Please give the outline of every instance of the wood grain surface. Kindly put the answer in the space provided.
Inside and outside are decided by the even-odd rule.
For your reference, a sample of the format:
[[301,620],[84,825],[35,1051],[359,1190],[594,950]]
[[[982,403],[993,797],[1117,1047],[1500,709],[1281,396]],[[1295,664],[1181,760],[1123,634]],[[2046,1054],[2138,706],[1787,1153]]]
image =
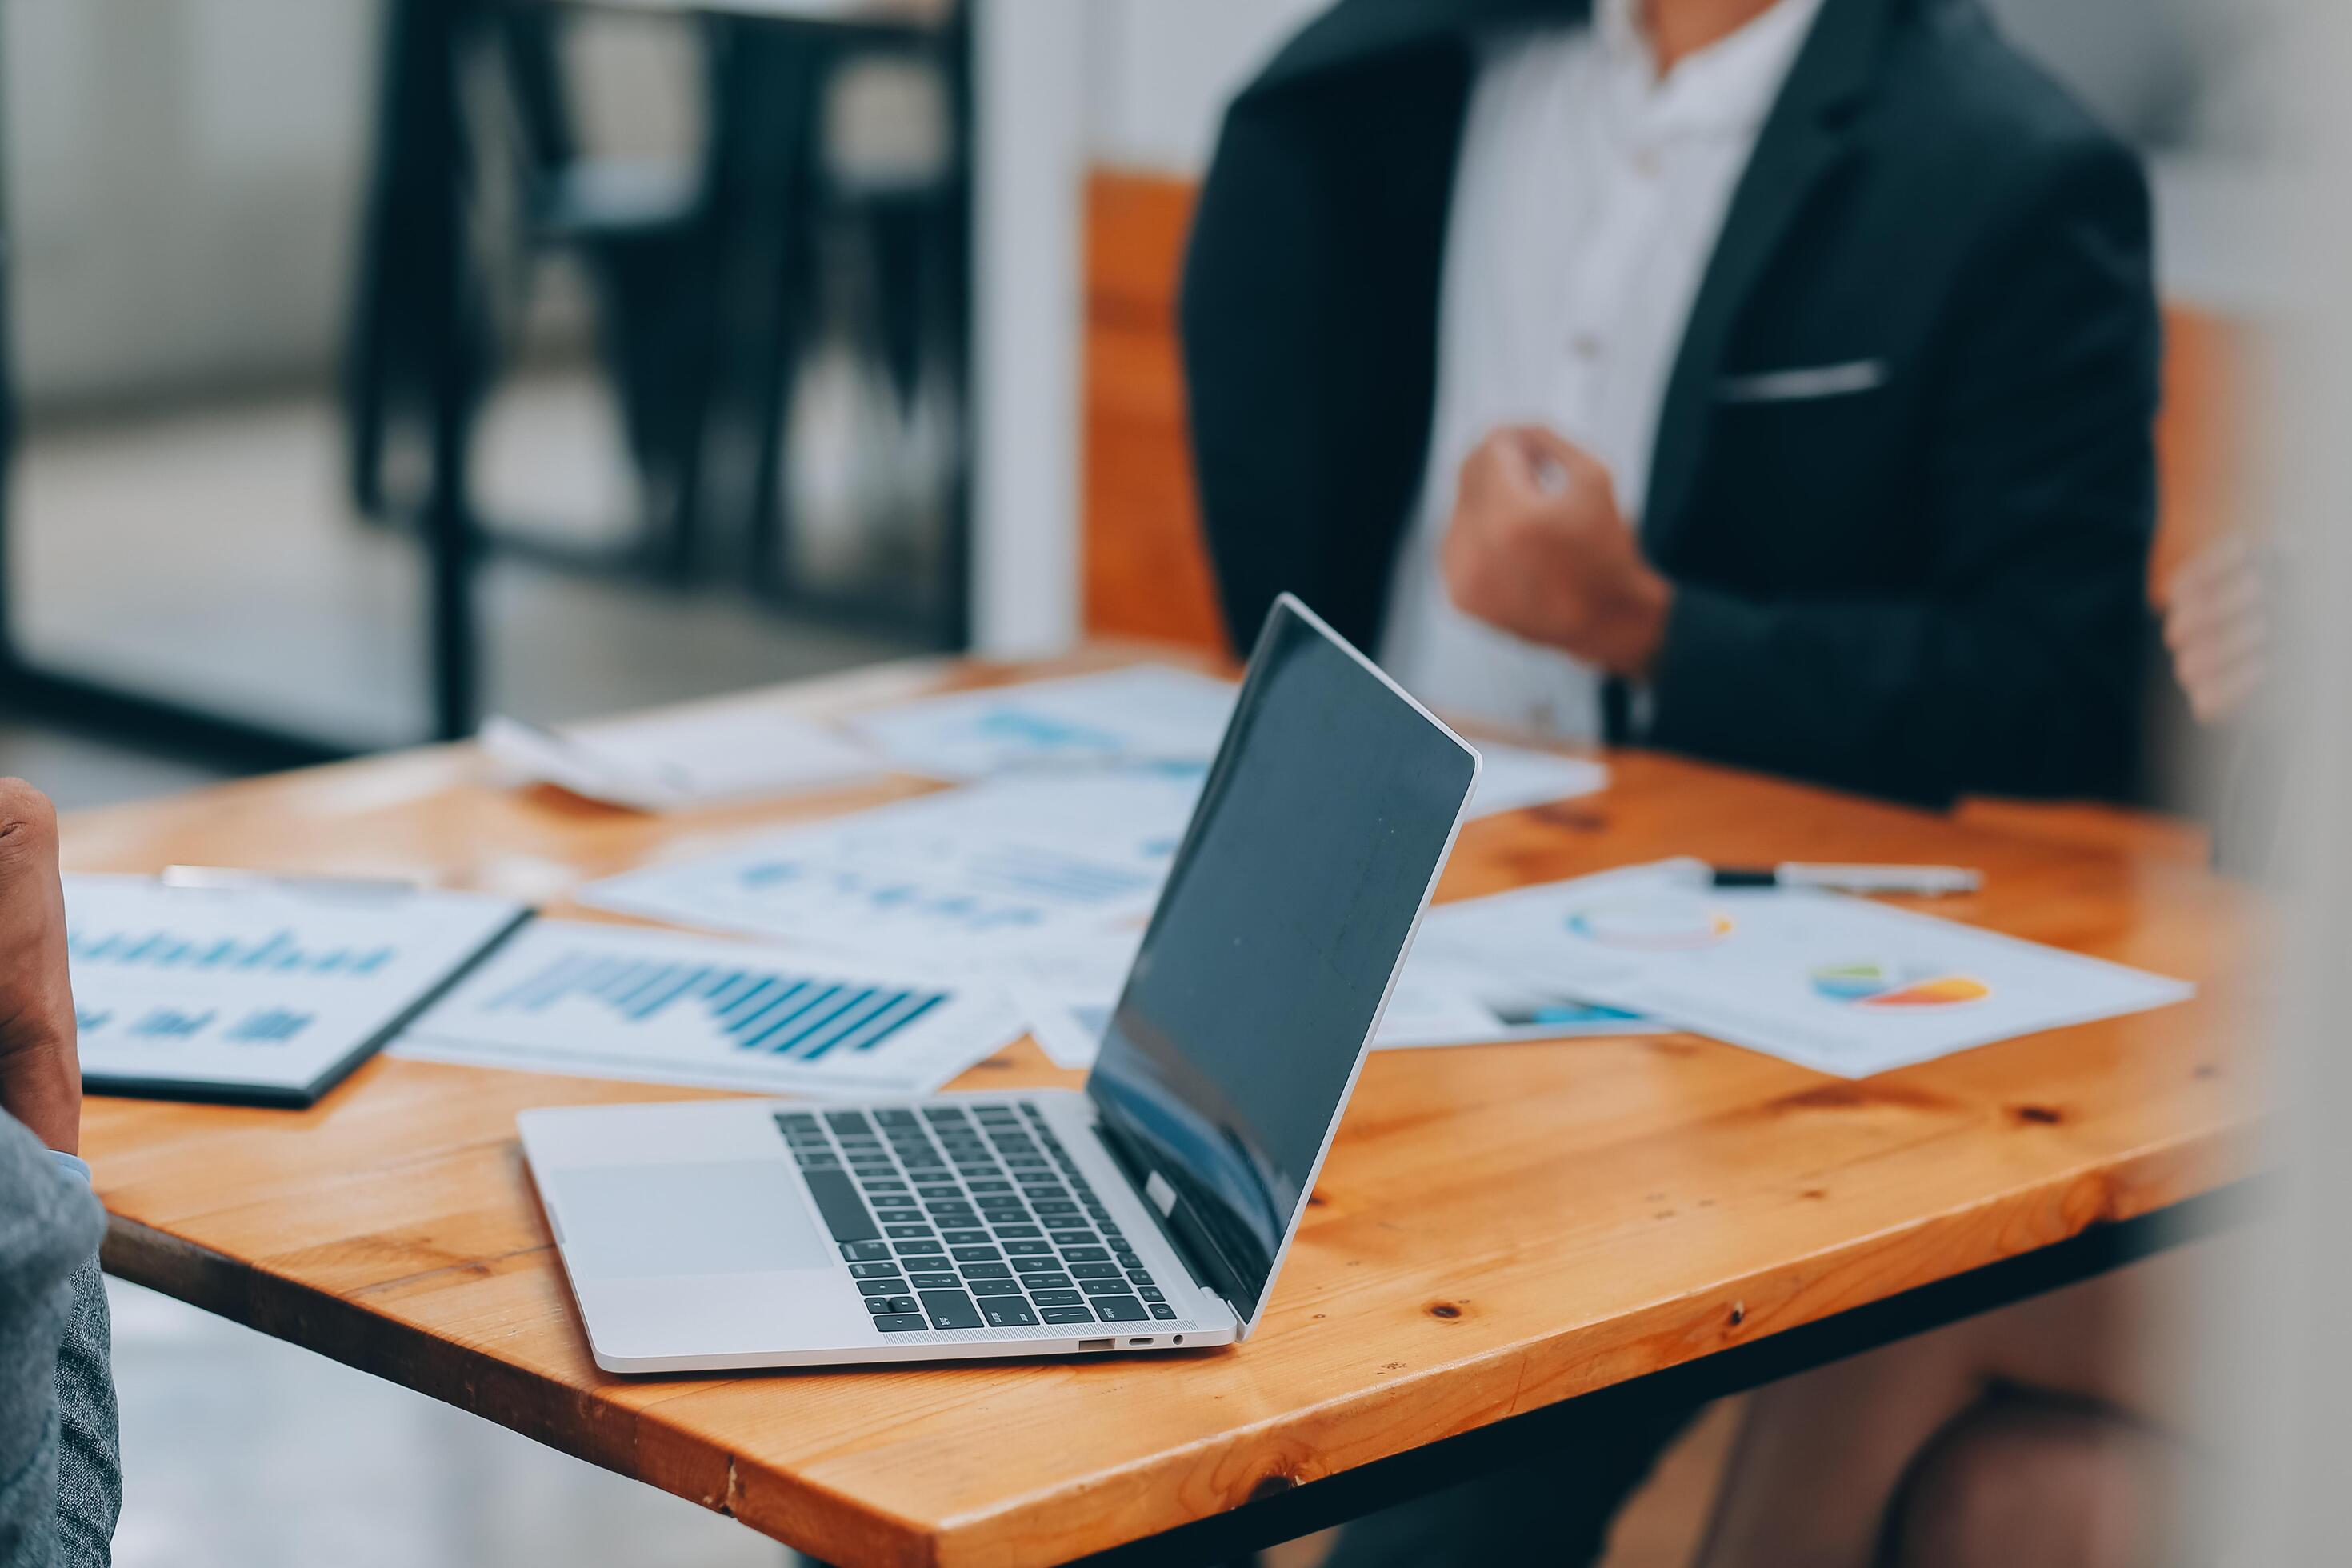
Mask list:
[[[2192,1005],[2011,1042],[1856,1084],[1687,1036],[1376,1054],[1364,1076],[1260,1335],[1239,1348],[1145,1358],[625,1381],[593,1367],[516,1148],[514,1113],[531,1105],[684,1098],[690,1091],[379,1059],[306,1113],[91,1100],[84,1141],[112,1218],[110,1270],[504,1424],[845,1565],[1049,1563],[1131,1541],[1327,1475],[2170,1205],[2244,1173],[2255,1098],[2243,973],[2258,913],[2250,896],[2140,834],[2044,836],[1968,824],[1651,754],[1622,753],[1607,795],[1471,825],[1439,894],[1449,900],[1681,852],[1742,863],[1793,858],[1958,862],[1985,868],[1987,889],[1936,912],[2201,982]],[[68,820],[72,868],[149,872],[176,862],[425,877],[554,902],[578,880],[924,786],[910,781],[766,808],[661,820],[493,783],[471,750],[448,747],[242,784]],[[822,714],[982,672],[904,667],[746,700]],[[1072,1083],[1025,1041],[971,1072],[959,1088]]]

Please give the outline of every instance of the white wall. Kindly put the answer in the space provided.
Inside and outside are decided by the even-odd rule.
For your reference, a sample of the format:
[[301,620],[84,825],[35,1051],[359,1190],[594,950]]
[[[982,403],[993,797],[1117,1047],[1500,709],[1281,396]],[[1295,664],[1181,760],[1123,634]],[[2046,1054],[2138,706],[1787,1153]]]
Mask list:
[[1089,149],[1097,162],[1176,173],[1197,173],[1207,165],[1223,105],[1286,37],[1331,0],[1098,0],[1089,9]]
[[980,649],[1006,657],[1055,650],[1078,636],[1083,219],[1081,181],[1093,163],[1192,174],[1205,166],[1224,101],[1283,38],[1323,0],[986,0],[979,15],[978,436],[972,623]]

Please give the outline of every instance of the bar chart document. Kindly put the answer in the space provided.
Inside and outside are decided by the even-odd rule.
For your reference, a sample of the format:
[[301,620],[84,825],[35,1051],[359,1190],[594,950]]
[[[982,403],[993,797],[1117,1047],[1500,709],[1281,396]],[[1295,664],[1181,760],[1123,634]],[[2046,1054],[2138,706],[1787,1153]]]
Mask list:
[[529,917],[516,902],[476,894],[351,884],[254,881],[184,887],[140,877],[77,875],[65,878],[69,961],[85,1086],[90,1092],[307,1106],[362,1061],[469,963]]
[[963,967],[1134,921],[1150,912],[1185,827],[1201,782],[1198,770],[1178,767],[1018,775],[868,811],[759,840],[699,860],[646,868],[588,886],[576,896],[592,906],[677,923],[743,932],[898,965]]
[[817,1096],[926,1093],[1019,1037],[1024,1027],[996,988],[827,960],[774,946],[589,922],[545,921],[526,929],[417,1021],[394,1047],[394,1055],[512,1069]]

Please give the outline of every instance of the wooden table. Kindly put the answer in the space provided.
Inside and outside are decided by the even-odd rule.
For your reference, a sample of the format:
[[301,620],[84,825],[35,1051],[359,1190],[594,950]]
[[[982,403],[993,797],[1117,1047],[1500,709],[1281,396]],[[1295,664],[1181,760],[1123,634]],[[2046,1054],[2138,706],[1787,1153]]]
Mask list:
[[[1937,912],[2201,982],[2191,1005],[2004,1044],[1857,1084],[1824,1079],[1758,1055],[1685,1036],[1381,1054],[1371,1058],[1259,1337],[1236,1349],[1132,1359],[626,1381],[593,1368],[519,1156],[512,1118],[527,1106],[685,1097],[688,1091],[378,1059],[308,1113],[93,1100],[84,1138],[113,1222],[105,1257],[110,1271],[445,1400],[844,1564],[1045,1563],[1150,1542],[1126,1554],[1200,1559],[1369,1509],[1539,1440],[1566,1401],[1723,1393],[2088,1272],[2165,1243],[2243,1173],[2254,1100],[2237,946],[2251,940],[2252,899],[2118,816],[2088,842],[1980,826],[1651,754],[1624,752],[1607,795],[1471,825],[1439,893],[1449,900],[1683,852],[1736,863],[1796,858],[1959,862],[1985,868],[1988,889]],[[174,862],[434,878],[556,902],[579,879],[924,787],[908,780],[771,809],[661,820],[490,784],[471,749],[449,747],[254,781],[68,820],[66,854],[76,869],[153,870]],[[919,667],[760,699],[793,712],[833,712],[937,682]],[[960,1088],[1071,1083],[1026,1041],[975,1068]]]

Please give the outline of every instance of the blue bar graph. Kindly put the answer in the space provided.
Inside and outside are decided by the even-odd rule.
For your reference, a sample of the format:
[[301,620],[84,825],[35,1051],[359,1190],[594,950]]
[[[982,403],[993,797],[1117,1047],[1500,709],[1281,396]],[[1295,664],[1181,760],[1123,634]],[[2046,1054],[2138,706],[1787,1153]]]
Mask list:
[[484,1004],[485,1013],[541,1012],[568,1000],[590,1000],[633,1022],[646,1022],[676,1008],[699,1008],[738,1049],[814,1061],[835,1052],[875,1051],[948,1001],[947,993],[866,983],[751,971],[688,962],[632,961],[573,952],[559,956]]
[[68,957],[72,963],[84,965],[102,964],[164,971],[233,973],[257,972],[359,978],[373,975],[394,959],[397,950],[387,946],[306,951],[296,940],[294,931],[283,929],[256,940],[188,938],[164,930],[91,931],[74,928],[68,931]]

